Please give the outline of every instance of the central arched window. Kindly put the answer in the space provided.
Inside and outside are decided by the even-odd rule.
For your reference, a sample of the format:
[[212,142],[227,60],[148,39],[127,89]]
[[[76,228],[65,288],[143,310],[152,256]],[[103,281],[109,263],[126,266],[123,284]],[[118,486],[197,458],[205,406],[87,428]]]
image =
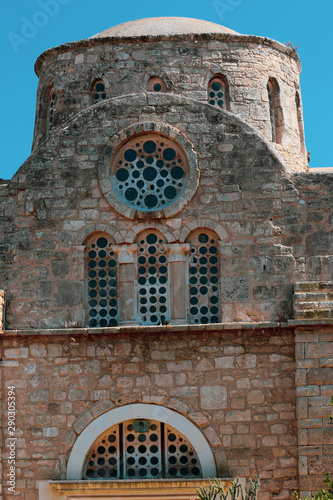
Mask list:
[[137,314],[139,323],[144,324],[164,324],[169,318],[169,297],[168,266],[166,248],[166,239],[160,232],[151,230],[140,234],[136,241],[138,246],[137,259]]
[[186,437],[167,423],[146,419],[133,419],[114,425],[98,437],[88,452],[83,475],[84,479],[151,479],[164,478],[184,478],[202,477],[202,471],[199,459],[193,447]]
[[218,239],[214,232],[204,229],[198,229],[191,234],[187,240],[190,245],[189,270],[189,311],[190,323],[198,324],[217,323],[220,321],[219,278],[219,254]]

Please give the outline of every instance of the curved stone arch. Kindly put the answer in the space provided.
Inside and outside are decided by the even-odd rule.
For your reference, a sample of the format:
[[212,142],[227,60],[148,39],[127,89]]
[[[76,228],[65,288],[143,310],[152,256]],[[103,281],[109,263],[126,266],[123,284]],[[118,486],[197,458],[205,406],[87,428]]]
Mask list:
[[163,234],[169,244],[170,243],[175,239],[174,237],[170,232],[165,225],[161,224],[156,221],[153,221],[145,223],[141,223],[133,225],[131,231],[135,234],[131,242],[132,244],[139,235],[141,233],[150,229],[157,231],[158,231]]
[[150,404],[135,403],[115,408],[108,411],[95,419],[84,429],[75,442],[69,457],[66,476],[67,480],[81,480],[86,456],[91,446],[98,437],[105,431],[112,426],[127,420],[135,418],[142,419],[146,418],[159,421],[171,425],[188,439],[194,448],[200,461],[203,477],[216,477],[216,466],[213,454],[207,440],[201,432],[192,422],[182,415],[166,407]]
[[[162,122],[145,121],[135,123],[115,134],[104,149],[100,157],[98,169],[98,176],[100,187],[105,198],[115,210],[122,215],[131,219],[137,218],[142,219],[149,219],[170,217],[175,215],[184,208],[193,197],[197,190],[199,183],[200,174],[197,155],[195,151],[194,146],[188,139],[183,132],[176,128]],[[142,213],[127,205],[116,196],[111,186],[110,179],[110,163],[116,152],[128,141],[136,136],[140,136],[147,133],[152,133],[161,135],[176,142],[183,150],[186,156],[188,163],[188,180],[185,190],[175,202],[168,206],[148,213]]]
[[82,229],[78,231],[74,239],[74,244],[80,245],[84,245],[85,240],[90,236],[97,232],[106,233],[110,235],[114,240],[116,244],[121,243],[121,236],[118,230],[113,226],[109,224],[96,224],[92,223],[94,224],[89,224]]
[[194,230],[199,229],[203,229],[205,228],[214,231],[218,235],[219,239],[224,241],[229,239],[229,235],[227,232],[219,223],[209,219],[199,219],[189,222],[187,226],[182,228],[180,239],[181,243],[185,242],[188,237]]

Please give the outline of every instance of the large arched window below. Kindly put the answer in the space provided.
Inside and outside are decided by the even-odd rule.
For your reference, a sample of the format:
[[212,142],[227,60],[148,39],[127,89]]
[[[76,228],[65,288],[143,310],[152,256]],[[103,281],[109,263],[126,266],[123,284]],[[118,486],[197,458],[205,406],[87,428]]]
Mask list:
[[166,250],[166,239],[162,234],[154,230],[150,230],[140,234],[136,241],[138,246],[137,253],[137,317],[140,324],[164,324],[169,318],[169,295],[168,266]]
[[193,447],[186,437],[168,424],[159,421],[146,419],[132,419],[115,425],[99,436],[88,452],[83,475],[84,479],[150,479],[165,478],[189,478],[202,477],[201,463]]
[[219,278],[219,254],[218,239],[214,232],[204,229],[198,229],[190,235],[187,241],[190,245],[189,268],[189,322],[197,324],[218,323],[220,320]]
[[88,323],[89,327],[110,327],[118,325],[118,308],[117,257],[112,248],[113,242],[110,236],[105,233],[101,233],[89,239],[86,246],[86,290],[88,305]]

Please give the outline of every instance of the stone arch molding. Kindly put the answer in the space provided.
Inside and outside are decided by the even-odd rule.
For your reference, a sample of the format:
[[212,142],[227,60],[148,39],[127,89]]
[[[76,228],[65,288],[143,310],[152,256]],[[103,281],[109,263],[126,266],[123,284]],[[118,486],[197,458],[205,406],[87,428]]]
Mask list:
[[67,480],[81,480],[86,456],[91,446],[99,435],[115,424],[131,419],[136,418],[142,419],[147,418],[169,424],[185,436],[190,441],[196,452],[200,461],[203,477],[216,477],[216,467],[214,457],[208,442],[202,433],[195,425],[182,415],[168,408],[151,404],[142,404],[138,403],[119,407],[108,411],[94,420],[84,429],[75,442],[69,457],[66,476]]

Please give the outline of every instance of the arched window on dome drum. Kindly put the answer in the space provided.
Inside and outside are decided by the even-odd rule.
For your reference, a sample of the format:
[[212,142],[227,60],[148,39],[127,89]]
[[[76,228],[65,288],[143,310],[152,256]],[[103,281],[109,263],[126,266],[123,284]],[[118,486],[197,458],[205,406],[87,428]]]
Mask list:
[[159,77],[151,77],[148,82],[147,87],[147,91],[150,92],[159,92],[163,93],[167,92],[167,90],[165,82]]
[[202,477],[201,464],[193,447],[186,437],[168,424],[148,419],[142,420],[132,419],[113,426],[99,436],[88,452],[83,475],[83,479],[93,480],[102,479],[148,479],[171,478],[185,479]]
[[48,137],[50,133],[54,126],[55,106],[55,90],[53,86],[51,86],[48,93],[48,100],[47,117],[46,136]]
[[276,79],[272,77],[270,77],[267,84],[268,99],[269,103],[269,108],[271,129],[272,141],[278,144],[282,144],[283,128],[284,130],[283,115],[282,110],[280,102],[280,91],[278,83]]
[[136,241],[138,246],[137,257],[137,318],[139,323],[149,325],[160,324],[164,324],[170,319],[168,268],[168,262],[166,250],[166,239],[162,234],[154,230],[149,230],[139,235]]
[[190,245],[189,266],[189,323],[199,324],[216,323],[220,322],[219,271],[219,250],[218,239],[214,232],[204,229],[198,229],[190,235],[187,241]]
[[212,78],[208,85],[208,103],[219,107],[223,109],[228,109],[228,86],[226,78],[221,75]]
[[92,100],[92,104],[100,103],[101,102],[106,99],[107,99],[107,95],[104,81],[101,79],[96,79],[93,83],[91,89]]
[[300,95],[298,91],[296,91],[295,96],[295,100],[297,116],[298,128],[299,132],[300,144],[300,150],[304,155],[305,151],[305,144],[304,129],[302,115],[302,109],[301,104]]
[[110,236],[105,233],[101,233],[89,239],[86,246],[86,289],[88,305],[88,327],[110,327],[118,325],[118,308],[117,257],[112,248],[113,242]]

